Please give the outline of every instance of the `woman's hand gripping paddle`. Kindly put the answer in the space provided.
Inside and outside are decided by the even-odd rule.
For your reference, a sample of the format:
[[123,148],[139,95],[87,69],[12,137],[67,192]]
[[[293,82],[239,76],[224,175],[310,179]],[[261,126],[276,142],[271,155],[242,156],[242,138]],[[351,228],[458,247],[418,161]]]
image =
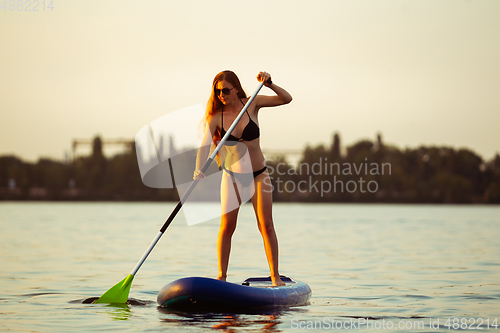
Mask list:
[[[168,218],[147,250],[132,272],[121,281],[112,287],[96,300],[92,303],[126,303],[128,300],[129,293],[132,282],[135,275],[146,259],[163,234],[175,217],[197,184],[199,180],[195,180],[191,184]],[[238,116],[233,123],[210,156],[205,163],[201,170],[204,174],[215,158],[217,154],[228,138],[242,117],[245,112],[256,96],[264,84],[262,81],[259,86],[240,112]]]

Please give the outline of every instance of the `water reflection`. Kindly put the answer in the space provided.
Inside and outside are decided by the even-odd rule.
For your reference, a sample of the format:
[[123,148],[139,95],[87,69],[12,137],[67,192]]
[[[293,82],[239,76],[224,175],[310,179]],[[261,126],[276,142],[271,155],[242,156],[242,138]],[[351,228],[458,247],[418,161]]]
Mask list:
[[234,332],[235,328],[242,327],[250,327],[259,329],[260,331],[269,332],[278,332],[282,331],[277,328],[278,324],[283,322],[279,320],[279,316],[274,315],[260,316],[261,318],[257,320],[250,320],[250,318],[246,318],[239,315],[228,315],[223,319],[218,322],[212,325],[212,328],[217,329],[221,329],[227,332]]
[[[95,305],[98,306],[102,306],[110,316],[113,320],[128,320],[132,313],[130,306],[147,306],[152,304],[156,302],[150,301],[145,301],[132,298],[129,298],[126,304],[122,304],[116,303],[111,304]],[[86,299],[70,301],[70,303],[92,304],[100,297],[91,297]]]
[[131,315],[131,311],[128,304],[109,304],[104,306],[105,310],[106,308],[106,313],[114,320],[128,320]]
[[277,326],[282,323],[281,316],[284,314],[282,310],[278,311],[274,310],[239,313],[197,313],[181,312],[165,308],[158,307],[158,311],[166,315],[166,318],[160,318],[163,322],[180,326],[195,326],[198,328],[210,328],[224,331],[225,332],[234,332],[238,329],[243,328],[250,328],[265,332],[282,332]]

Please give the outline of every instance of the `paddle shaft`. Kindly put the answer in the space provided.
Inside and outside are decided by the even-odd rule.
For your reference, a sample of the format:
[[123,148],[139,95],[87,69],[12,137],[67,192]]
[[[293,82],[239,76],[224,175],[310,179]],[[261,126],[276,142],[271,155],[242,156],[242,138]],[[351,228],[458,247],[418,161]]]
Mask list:
[[[171,223],[181,208],[183,203],[185,202],[200,180],[198,179],[192,182],[164,224],[155,238],[152,242],[149,247],[135,267],[131,274],[135,276],[135,275],[147,258],[165,231]],[[247,109],[259,92],[264,84],[262,81],[254,93],[247,102],[237,117],[213,152],[207,160],[201,170],[202,173],[205,173],[215,158],[217,154],[227,140],[231,133],[234,129],[240,120]]]

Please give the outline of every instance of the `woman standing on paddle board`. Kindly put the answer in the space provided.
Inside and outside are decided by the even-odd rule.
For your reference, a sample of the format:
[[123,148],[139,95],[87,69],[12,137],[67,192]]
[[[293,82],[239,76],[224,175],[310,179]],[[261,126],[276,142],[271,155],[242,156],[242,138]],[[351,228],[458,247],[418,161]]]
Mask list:
[[[260,145],[258,119],[259,110],[264,107],[272,107],[290,103],[293,97],[285,90],[272,82],[270,74],[265,72],[259,72],[256,79],[274,92],[276,96],[265,96],[257,95],[247,109],[245,113],[230,135],[219,155],[224,170],[221,183],[221,205],[222,215],[219,233],[217,241],[219,280],[226,281],[231,244],[231,239],[236,227],[238,213],[241,202],[240,194],[249,191],[253,192],[251,199],[257,219],[259,230],[263,238],[265,251],[270,268],[273,285],[284,285],[279,276],[278,267],[278,242],[274,227],[272,216],[272,186]],[[204,137],[198,153],[193,179],[206,178],[200,169],[208,158],[212,142],[216,144],[220,141],[245,105],[248,99],[235,73],[231,71],[223,71],[216,75],[213,81],[212,90],[204,119],[205,129]],[[234,192],[238,201],[235,208]]]

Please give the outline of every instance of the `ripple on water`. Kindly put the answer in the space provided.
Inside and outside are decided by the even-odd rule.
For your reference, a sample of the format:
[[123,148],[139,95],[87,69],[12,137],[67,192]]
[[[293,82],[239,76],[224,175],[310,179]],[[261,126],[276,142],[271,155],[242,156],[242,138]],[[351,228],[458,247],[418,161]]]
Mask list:
[[[116,304],[112,304],[110,305],[123,306],[131,305],[134,306],[145,306],[153,304],[157,303],[156,302],[148,300],[141,300],[133,298],[129,298],[126,304],[122,304],[120,305]],[[69,302],[70,303],[76,304],[80,303],[85,304],[94,304],[94,300],[95,301],[101,297],[90,297],[90,298],[74,300]]]

